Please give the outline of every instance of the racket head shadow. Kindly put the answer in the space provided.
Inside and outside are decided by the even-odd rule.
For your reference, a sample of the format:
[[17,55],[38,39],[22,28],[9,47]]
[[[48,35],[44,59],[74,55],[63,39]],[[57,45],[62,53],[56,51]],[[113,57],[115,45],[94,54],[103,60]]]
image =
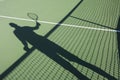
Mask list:
[[38,15],[34,13],[27,13],[27,16],[31,19],[37,21],[38,19]]

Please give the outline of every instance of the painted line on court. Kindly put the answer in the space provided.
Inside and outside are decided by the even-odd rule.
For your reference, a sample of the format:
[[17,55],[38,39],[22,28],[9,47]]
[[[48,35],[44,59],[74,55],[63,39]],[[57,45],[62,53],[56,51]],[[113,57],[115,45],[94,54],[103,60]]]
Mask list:
[[[75,25],[65,24],[61,24],[53,22],[46,21],[42,21],[38,20],[38,22],[48,24],[58,25],[71,27],[80,28],[92,30],[96,30],[105,31],[116,32],[120,32],[120,30],[107,29],[97,28],[90,27],[82,26]],[[22,18],[14,17],[6,16],[0,15],[0,18],[12,19],[16,20],[29,21],[34,22],[34,20]]]

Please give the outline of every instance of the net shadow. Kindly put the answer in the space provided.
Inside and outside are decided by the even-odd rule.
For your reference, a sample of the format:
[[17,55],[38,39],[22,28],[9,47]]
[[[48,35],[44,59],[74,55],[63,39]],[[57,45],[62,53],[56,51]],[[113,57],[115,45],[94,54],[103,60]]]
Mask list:
[[[0,75],[0,80],[2,80],[4,78],[11,72],[19,65],[20,65],[20,63],[26,59],[35,49],[35,47],[33,47],[21,57],[14,63],[5,71]],[[75,10],[83,1],[84,0],[80,0],[80,2],[78,2],[76,6],[63,18],[59,23],[58,21],[58,24],[54,26],[54,28],[49,31],[44,37],[46,38],[50,36],[60,25],[61,24],[72,14]]]
[[97,23],[87,20],[79,18],[74,16],[69,16],[72,18],[73,18],[86,22],[91,23],[96,25],[101,26],[105,28],[116,30],[117,29],[112,28],[108,26],[107,26]]
[[35,49],[35,47],[32,47],[31,49],[22,56],[14,63],[4,72],[0,75],[0,80],[2,80],[4,78],[10,73],[18,66],[21,64],[19,63],[21,63],[32,53]]
[[[26,53],[7,70],[2,74],[2,79],[8,75],[13,70],[26,58],[33,52],[36,48],[41,51],[50,58],[52,59],[66,69],[72,73],[80,79],[88,80],[88,78],[82,74],[75,68],[70,64],[63,59],[58,55],[61,55],[65,57],[65,58],[69,60],[77,63],[91,69],[101,75],[109,79],[110,80],[116,80],[115,78],[108,74],[104,71],[99,68],[84,61],[80,59],[73,55],[71,55],[71,53],[66,50],[62,48],[56,44],[52,42],[47,39],[46,38],[50,36],[60,25],[61,24],[69,17],[80,4],[83,0],[81,1],[71,10],[69,14],[68,14],[50,31],[43,37],[39,36],[39,41],[43,41],[44,42],[40,42],[38,43],[42,43],[39,45],[35,43],[32,43],[33,41],[30,39],[29,38],[30,41],[33,45],[33,46],[37,46],[36,47],[32,47],[32,49],[28,50],[28,52]],[[113,29],[113,28],[96,23],[81,19],[81,20],[95,24],[101,26],[108,28]],[[44,43],[44,45],[40,46],[42,44]],[[48,44],[52,46],[47,46]],[[58,49],[54,50],[53,49],[57,48]],[[52,55],[49,53],[53,53],[53,55]],[[118,35],[118,39],[119,41],[119,37]],[[37,37],[36,39],[38,39]],[[52,51],[51,50],[52,47]],[[68,55],[65,55],[66,54]],[[61,63],[62,62],[64,63]]]
[[68,14],[59,22],[58,23],[58,24],[54,26],[54,28],[49,31],[44,37],[46,37],[46,38],[52,34],[60,25],[61,24],[73,13],[76,9],[83,1],[84,0],[80,0],[80,1]]
[[114,30],[117,30],[116,33],[117,33],[117,37],[118,47],[118,54],[120,60],[120,18],[119,16],[118,21],[117,28],[115,29],[108,26],[107,26],[97,23],[87,20],[79,18],[74,16],[69,16],[72,18],[73,18],[86,22],[94,24],[99,26],[102,27]]

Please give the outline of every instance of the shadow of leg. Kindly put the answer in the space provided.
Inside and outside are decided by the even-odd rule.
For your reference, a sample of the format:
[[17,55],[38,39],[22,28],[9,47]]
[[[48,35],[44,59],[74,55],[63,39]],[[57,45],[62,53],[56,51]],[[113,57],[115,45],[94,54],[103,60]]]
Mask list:
[[82,74],[74,67],[68,62],[62,58],[58,55],[50,56],[52,55],[48,56],[52,59],[64,68],[69,71],[77,77],[78,79],[83,80],[91,80]]
[[92,70],[101,75],[109,79],[110,80],[118,80],[116,78],[107,73],[101,69],[91,64],[80,59],[76,56],[67,51],[63,49],[59,49],[59,51],[58,51],[60,55],[64,57],[70,61],[76,62],[77,63]]

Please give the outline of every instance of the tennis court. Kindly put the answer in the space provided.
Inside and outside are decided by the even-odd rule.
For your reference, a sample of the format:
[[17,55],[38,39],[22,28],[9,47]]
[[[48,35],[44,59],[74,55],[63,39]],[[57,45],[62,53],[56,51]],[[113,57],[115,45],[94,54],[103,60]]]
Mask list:
[[[0,0],[0,28],[1,26],[0,33],[1,31],[0,38],[0,66],[0,80],[119,80],[120,78],[120,29],[120,5],[120,0],[63,0],[26,0]],[[43,44],[38,46],[45,46],[48,51],[46,49],[45,53],[39,49],[36,49],[35,47],[28,43],[29,48],[32,48],[27,53],[23,48],[24,46],[18,38],[13,34],[14,29],[10,27],[9,23],[14,23],[20,26],[24,26],[35,27],[35,21],[29,18],[26,14],[30,12],[35,13],[39,16],[38,21],[41,24],[39,29],[34,32],[46,39],[45,44],[49,41],[51,45],[52,44],[51,48]],[[57,46],[60,51],[52,53],[52,49],[50,52],[49,49]],[[54,53],[58,58],[53,57]],[[47,53],[51,55],[47,55]]]

